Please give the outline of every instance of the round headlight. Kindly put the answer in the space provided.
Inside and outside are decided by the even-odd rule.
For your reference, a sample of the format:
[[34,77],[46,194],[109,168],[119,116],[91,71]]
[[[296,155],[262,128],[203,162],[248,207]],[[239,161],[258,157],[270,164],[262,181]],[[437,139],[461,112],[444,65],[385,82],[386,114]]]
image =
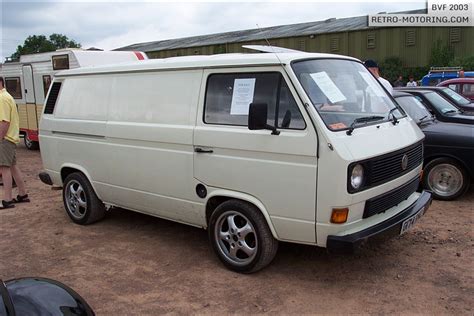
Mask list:
[[363,182],[364,170],[362,166],[363,165],[357,164],[352,168],[351,179],[350,177],[351,185],[354,189],[359,189],[361,186]]

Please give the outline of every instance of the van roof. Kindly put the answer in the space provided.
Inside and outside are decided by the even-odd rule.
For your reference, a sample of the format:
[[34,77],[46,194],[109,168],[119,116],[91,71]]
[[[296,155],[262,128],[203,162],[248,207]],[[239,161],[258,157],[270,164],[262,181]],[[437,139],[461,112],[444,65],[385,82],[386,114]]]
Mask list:
[[267,53],[245,54],[228,54],[206,55],[193,56],[173,57],[161,59],[153,59],[134,62],[129,62],[117,64],[101,65],[89,67],[84,67],[62,71],[56,74],[57,77],[78,75],[111,73],[145,71],[175,69],[206,68],[213,68],[243,66],[279,65],[280,63],[287,64],[295,60],[324,58],[343,59],[358,61],[356,58],[340,55],[317,53],[309,53],[302,52],[298,53]]

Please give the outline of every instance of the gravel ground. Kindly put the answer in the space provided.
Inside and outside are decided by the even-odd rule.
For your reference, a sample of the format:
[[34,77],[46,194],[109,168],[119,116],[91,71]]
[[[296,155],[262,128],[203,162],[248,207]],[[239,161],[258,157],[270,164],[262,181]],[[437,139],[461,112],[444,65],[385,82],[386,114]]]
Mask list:
[[282,243],[272,265],[257,274],[242,275],[226,270],[214,255],[208,243],[206,231],[124,210],[114,210],[101,222],[88,226],[79,226],[72,223],[64,211],[60,191],[54,191],[42,184],[37,176],[42,167],[40,153],[20,146],[18,150],[19,163],[26,176],[32,203],[19,205],[14,209],[0,211],[0,278],[5,280],[28,276],[39,276],[53,278],[70,285],[86,299],[98,315],[142,315],[166,313],[188,314],[245,313],[279,313],[283,314],[320,313],[340,314],[355,313],[385,314],[392,313],[410,313],[472,315],[474,304],[473,225],[474,203],[474,189],[454,203],[435,201],[427,213],[412,230],[402,236],[383,242],[372,242],[355,255],[331,255],[316,247]]

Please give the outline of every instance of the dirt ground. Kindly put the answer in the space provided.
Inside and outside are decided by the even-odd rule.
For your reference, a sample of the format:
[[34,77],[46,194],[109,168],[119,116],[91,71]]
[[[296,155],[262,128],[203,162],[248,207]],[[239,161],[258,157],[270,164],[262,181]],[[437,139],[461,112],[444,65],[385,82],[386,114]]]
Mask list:
[[39,276],[53,278],[70,285],[88,301],[98,315],[145,315],[165,313],[189,314],[244,313],[277,313],[286,314],[319,313],[341,314],[352,313],[389,314],[393,313],[454,314],[472,315],[474,304],[473,224],[474,206],[474,189],[456,202],[435,202],[426,214],[413,229],[404,235],[388,241],[371,243],[356,255],[329,255],[324,249],[292,244],[282,244],[273,263],[261,272],[250,275],[242,275],[228,271],[220,263],[208,244],[206,231],[124,210],[114,210],[102,221],[90,226],[73,225],[64,211],[60,191],[54,191],[39,181],[38,174],[42,167],[39,151],[28,151],[21,145],[18,150],[19,163],[26,176],[32,203],[18,205],[13,209],[0,211],[0,277],[4,280],[28,276]]

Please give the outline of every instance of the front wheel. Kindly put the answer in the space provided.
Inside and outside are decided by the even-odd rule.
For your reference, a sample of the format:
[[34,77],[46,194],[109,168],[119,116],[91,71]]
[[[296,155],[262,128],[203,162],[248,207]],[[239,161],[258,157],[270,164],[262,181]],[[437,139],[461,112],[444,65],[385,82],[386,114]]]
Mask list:
[[103,203],[99,199],[95,193],[92,186],[86,177],[81,172],[76,172],[67,176],[63,185],[63,198],[64,206],[68,215],[74,223],[84,225],[90,224],[102,219],[105,215],[105,208]]
[[469,188],[469,178],[464,168],[458,163],[452,159],[448,158],[438,158],[431,161],[425,166],[423,174],[423,186],[432,192],[435,199],[444,200],[453,200],[462,195]]
[[210,219],[208,228],[210,241],[213,248],[219,258],[224,264],[228,268],[235,271],[245,273],[252,273],[261,269],[270,264],[276,254],[278,247],[278,242],[273,236],[264,217],[258,209],[252,205],[243,201],[233,200],[229,200],[218,206],[212,214]]

